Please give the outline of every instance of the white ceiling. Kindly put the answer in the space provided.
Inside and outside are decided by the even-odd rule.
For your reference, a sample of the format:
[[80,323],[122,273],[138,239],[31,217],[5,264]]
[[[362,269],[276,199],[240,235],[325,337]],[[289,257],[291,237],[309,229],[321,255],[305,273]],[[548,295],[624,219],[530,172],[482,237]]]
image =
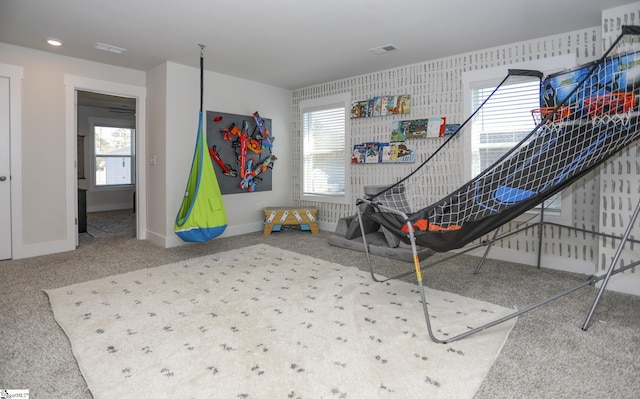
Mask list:
[[[200,44],[204,44],[205,69],[289,89],[295,89],[315,84],[493,47],[601,25],[601,10],[637,2],[637,0],[453,0],[430,1],[422,0],[86,0],[0,0],[0,41],[11,44],[144,71],[167,61],[199,67]],[[97,42],[127,49],[122,55],[94,49]],[[376,56],[370,48],[394,44],[399,49]],[[52,49],[44,40],[51,37],[63,40],[64,46]]]

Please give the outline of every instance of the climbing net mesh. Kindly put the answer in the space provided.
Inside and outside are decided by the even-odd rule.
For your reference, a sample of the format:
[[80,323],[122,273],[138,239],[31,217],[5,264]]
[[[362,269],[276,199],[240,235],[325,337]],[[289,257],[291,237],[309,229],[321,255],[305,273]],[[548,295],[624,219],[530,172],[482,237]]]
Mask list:
[[[447,151],[446,142],[410,174],[401,178],[389,189],[368,198],[373,202],[410,214],[412,220],[425,219],[437,229],[456,229],[471,221],[480,221],[489,216],[495,216],[507,211],[504,222],[543,202],[640,137],[638,125],[638,96],[640,92],[640,30],[626,30],[599,61],[567,71],[547,76],[508,76],[476,111],[506,109],[526,95],[524,88],[520,97],[518,89],[532,85],[521,85],[522,80],[537,80],[539,87],[539,105],[524,111],[521,117],[532,121],[530,132],[525,132],[519,143],[513,146],[461,187],[435,203],[427,203],[425,182],[430,170],[430,165],[438,162],[438,157]],[[460,130],[454,134],[456,140],[484,125],[488,117],[483,111],[463,123]],[[492,140],[503,138],[510,131],[500,128],[495,131],[483,131],[479,137],[486,142],[487,153],[491,151]],[[500,112],[492,116],[499,121]]]

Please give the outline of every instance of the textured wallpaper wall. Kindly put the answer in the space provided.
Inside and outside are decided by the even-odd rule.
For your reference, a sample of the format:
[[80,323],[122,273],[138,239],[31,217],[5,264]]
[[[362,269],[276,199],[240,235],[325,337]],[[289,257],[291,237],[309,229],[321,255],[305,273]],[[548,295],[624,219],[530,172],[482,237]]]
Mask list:
[[[567,54],[575,54],[578,65],[598,59],[610,35],[618,36],[615,30],[617,16],[606,16],[614,21],[611,28],[608,21],[606,35],[603,26],[493,48],[316,85],[294,91],[292,107],[293,133],[293,148],[300,148],[300,118],[298,107],[299,101],[350,91],[353,101],[383,95],[412,94],[411,114],[367,118],[351,119],[351,145],[369,141],[388,141],[392,121],[396,119],[412,119],[434,116],[447,116],[447,123],[460,123],[464,121],[462,76],[464,72],[501,66]],[[618,202],[608,201],[606,212],[600,205],[613,185],[604,181],[621,179],[618,172],[622,170],[630,175],[623,179],[628,182],[623,190],[638,192],[638,147],[629,149],[628,161],[624,156],[609,163],[621,167],[607,166],[590,174],[574,185],[572,225],[587,230],[597,230],[600,226],[599,220],[615,210],[617,218],[623,218],[633,199],[621,201],[625,212],[617,212]],[[295,175],[292,189],[296,205],[317,206],[320,223],[335,224],[339,218],[352,215],[355,211],[355,199],[364,193],[363,186],[390,184],[407,174],[442,143],[439,139],[414,140],[418,156],[415,164],[351,165],[351,181],[353,197],[350,205],[311,203],[300,200],[300,174]],[[569,259],[574,263],[595,265],[610,257],[607,251],[600,253],[604,245],[597,236],[546,225],[542,232],[544,236],[543,255],[554,258]],[[453,140],[445,155],[432,169],[424,184],[426,196],[435,201],[464,183],[462,140]],[[514,250],[523,253],[537,253],[538,229],[531,230],[499,243],[497,247]],[[300,162],[300,152],[294,153],[294,162]],[[619,183],[614,189],[622,190]],[[640,22],[637,13],[634,20]]]
[[[604,164],[601,169],[599,191],[599,226],[601,232],[617,236],[622,236],[628,226],[633,212],[640,200],[640,144],[636,143],[625,150],[617,157]],[[602,20],[602,49],[609,48],[613,42],[619,35],[623,25],[640,25],[640,2],[623,7],[603,11]],[[624,272],[622,276],[618,276],[609,284],[616,290],[640,295],[640,270],[633,268]],[[599,273],[606,271],[611,263],[618,248],[619,240],[603,238],[599,240],[598,249],[597,269]],[[626,245],[620,254],[619,264],[626,265],[634,261],[640,260],[640,247],[632,244]],[[640,221],[636,221],[631,230],[631,238],[637,239],[640,232]]]

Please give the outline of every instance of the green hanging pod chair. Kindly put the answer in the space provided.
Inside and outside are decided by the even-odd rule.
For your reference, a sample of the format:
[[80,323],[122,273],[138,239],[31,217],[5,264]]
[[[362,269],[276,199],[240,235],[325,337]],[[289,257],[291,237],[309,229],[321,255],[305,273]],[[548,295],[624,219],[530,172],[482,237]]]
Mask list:
[[206,242],[222,234],[228,225],[227,217],[220,189],[209,153],[206,136],[203,124],[203,58],[202,51],[205,46],[201,45],[200,67],[201,79],[200,92],[200,102],[199,123],[195,151],[184,197],[174,225],[174,231],[184,242]]

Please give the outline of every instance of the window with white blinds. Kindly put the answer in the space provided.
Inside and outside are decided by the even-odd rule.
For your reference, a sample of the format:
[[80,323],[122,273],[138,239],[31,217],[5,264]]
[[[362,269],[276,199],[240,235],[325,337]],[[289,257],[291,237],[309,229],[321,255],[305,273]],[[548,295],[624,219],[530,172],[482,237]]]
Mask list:
[[347,144],[348,140],[348,130],[347,119],[348,101],[345,101],[345,96],[332,97],[308,102],[301,102],[302,132],[302,197],[316,201],[345,203],[349,200],[348,195],[348,161],[349,156]]
[[[508,81],[496,92],[471,121],[470,132],[465,133],[465,149],[471,152],[471,156],[464,159],[465,170],[475,176],[491,165],[533,130],[535,125],[531,111],[540,107],[540,79],[533,77],[518,77],[510,76]],[[463,88],[464,94],[463,99],[466,115],[471,115],[507,75],[508,71],[506,66],[469,71],[462,74]],[[577,66],[575,54],[566,54],[559,56],[528,61],[520,64],[511,64],[510,68],[541,71],[545,76]],[[546,210],[552,211],[547,214],[559,223],[567,224],[572,222],[572,205],[571,200],[572,188],[568,187],[560,194],[547,200],[544,205]]]
[[[540,80],[534,77],[520,79],[515,83],[502,85],[482,107],[471,122],[472,175],[475,176],[492,165],[530,133],[536,126],[531,111],[540,107]],[[476,110],[491,94],[496,89],[496,84],[480,84],[476,83],[471,86],[471,106]],[[562,194],[558,194],[544,201],[543,207],[552,212],[560,212],[562,208]]]
[[[535,126],[531,110],[540,107],[540,79],[532,78],[533,79],[508,85],[503,85],[477,113],[472,122],[472,152],[473,158],[472,171],[474,176],[491,165],[532,131]],[[476,110],[496,88],[496,84],[472,88],[472,108]]]

